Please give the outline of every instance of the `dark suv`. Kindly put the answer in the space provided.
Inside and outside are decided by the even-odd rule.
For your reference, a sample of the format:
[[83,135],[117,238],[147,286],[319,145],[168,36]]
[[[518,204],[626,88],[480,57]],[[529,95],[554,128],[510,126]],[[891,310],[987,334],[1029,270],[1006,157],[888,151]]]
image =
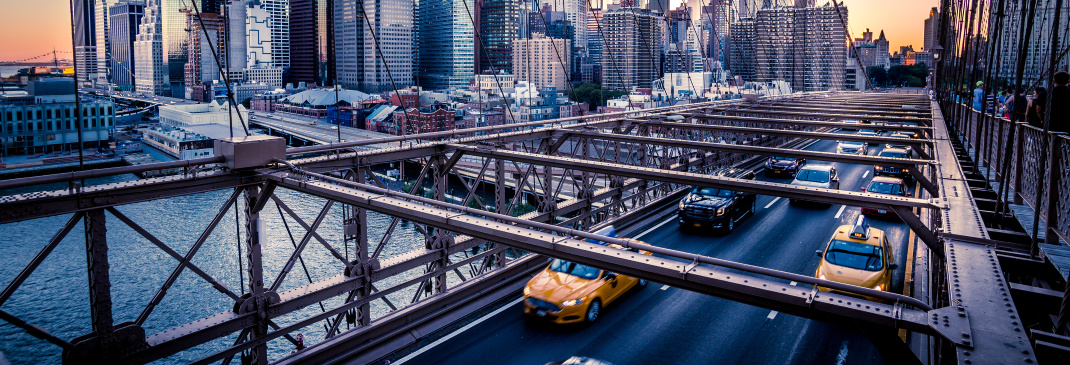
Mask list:
[[[679,223],[682,229],[717,229],[727,233],[733,231],[736,223],[754,214],[756,202],[756,194],[714,188],[694,187],[679,204]],[[714,175],[745,179],[754,179],[755,175],[752,171],[736,170],[732,169],[716,172]]]
[[766,176],[787,177],[793,177],[796,175],[798,168],[802,167],[806,163],[805,159],[776,156],[768,158],[765,164],[765,172]]

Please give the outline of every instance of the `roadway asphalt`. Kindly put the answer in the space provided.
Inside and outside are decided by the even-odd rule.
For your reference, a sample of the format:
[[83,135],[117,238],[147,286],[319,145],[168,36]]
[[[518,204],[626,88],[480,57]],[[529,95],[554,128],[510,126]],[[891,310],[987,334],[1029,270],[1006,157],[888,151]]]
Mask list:
[[[258,124],[291,130],[301,135],[297,137],[313,138],[326,143],[338,142],[339,129],[331,129],[339,126],[327,123],[319,120],[316,125],[309,124],[314,119],[306,118],[302,118],[274,113],[270,113],[251,111],[253,122]],[[392,135],[349,127],[341,126],[341,138],[348,142],[378,138],[392,137]]]
[[[836,364],[855,363],[879,364],[885,361],[867,337],[850,323],[838,324],[810,320],[651,282],[647,287],[638,289],[606,309],[595,324],[563,327],[525,320],[519,298],[499,311],[480,319],[464,332],[457,333],[401,360],[409,364],[541,364],[574,356],[586,356],[621,364],[696,364],[729,363],[767,364],[804,363]],[[637,238],[655,245],[806,275],[813,275],[819,261],[814,252],[822,248],[837,225],[848,224],[861,213],[858,207],[792,205],[784,198],[758,196],[756,215],[742,222],[730,235],[687,233],[680,230],[673,214]],[[893,289],[902,293],[909,229],[898,221],[872,220],[872,226],[886,230],[899,264]],[[856,191],[872,180],[872,166],[836,163],[842,188]],[[806,149],[833,152],[836,141],[819,141]],[[760,174],[758,179],[789,183],[790,179],[769,179]],[[870,155],[880,152],[879,146],[871,146]]]

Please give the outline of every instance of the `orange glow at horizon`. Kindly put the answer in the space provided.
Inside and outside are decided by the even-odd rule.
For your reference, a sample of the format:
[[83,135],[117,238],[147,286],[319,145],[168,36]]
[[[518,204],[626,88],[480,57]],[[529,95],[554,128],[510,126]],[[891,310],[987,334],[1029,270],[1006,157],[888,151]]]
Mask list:
[[[0,23],[0,46],[0,61],[18,60],[51,52],[53,48],[62,52],[69,52],[71,48],[70,0],[41,0],[33,1],[11,0],[0,0],[0,8],[6,15],[4,21]],[[890,43],[890,51],[897,51],[900,46],[912,45],[916,51],[922,48],[924,20],[932,6],[938,6],[938,0],[904,0],[894,1],[846,0],[842,2],[848,7],[848,23],[852,37],[860,37],[867,27],[877,36],[882,29]],[[71,58],[70,53],[60,54],[60,58]],[[674,8],[679,5],[680,0],[671,0]],[[827,3],[827,0],[816,0],[818,4]],[[47,57],[41,62],[50,62],[52,57]]]

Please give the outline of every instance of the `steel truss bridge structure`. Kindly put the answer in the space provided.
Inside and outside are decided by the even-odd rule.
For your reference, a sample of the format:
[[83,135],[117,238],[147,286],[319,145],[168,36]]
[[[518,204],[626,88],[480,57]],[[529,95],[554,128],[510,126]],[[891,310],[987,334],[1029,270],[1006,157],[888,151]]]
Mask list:
[[[879,93],[806,93],[758,100],[709,102],[630,112],[288,149],[275,137],[246,137],[217,142],[216,157],[0,181],[0,190],[63,182],[65,189],[0,196],[0,224],[63,216],[67,223],[47,242],[26,242],[41,249],[29,262],[9,263],[23,268],[0,292],[0,319],[56,346],[66,363],[147,363],[200,347],[197,363],[314,363],[375,360],[418,342],[414,334],[432,332],[505,297],[515,297],[521,285],[552,256],[680,288],[814,320],[857,324],[886,358],[897,363],[1015,364],[1042,361],[1066,352],[1067,299],[1057,300],[1064,287],[1035,288],[1007,278],[1048,264],[1026,245],[993,239],[989,232],[987,203],[972,196],[975,168],[959,162],[964,151],[983,150],[1007,123],[944,119],[947,111],[923,96]],[[918,238],[910,296],[846,285],[805,276],[591,233],[604,226],[640,229],[652,217],[674,207],[682,192],[692,185],[894,211]],[[50,255],[78,224],[84,225],[91,329],[77,338],[59,338],[2,306],[45,260],[83,259]],[[900,166],[923,187],[917,197],[904,197],[731,178],[710,174],[719,168],[752,166],[772,155],[851,164]],[[134,321],[117,323],[109,249],[108,230],[129,228],[174,260],[152,268],[171,272],[156,293],[138,299],[140,313]],[[123,212],[122,206],[219,190],[230,191],[191,247],[183,253]],[[808,151],[798,147],[813,140],[847,140],[874,143],[899,142],[903,139],[834,134],[850,120],[884,120],[882,129],[916,132],[921,138],[909,141],[920,157],[907,159]],[[145,330],[155,308],[183,293],[169,293],[183,273],[212,288],[224,310],[160,331]],[[237,279],[214,275],[194,262],[228,212],[241,216],[241,289],[223,285]],[[1044,209],[1049,241],[1069,238],[1067,165],[1070,140],[1058,135],[1052,141],[1051,171],[1045,197],[1053,209]],[[1032,152],[1041,135],[1029,130],[1018,134],[1015,190],[1029,197],[1030,172],[1045,158]],[[279,269],[266,267],[265,234],[271,211],[277,211],[293,244]],[[406,160],[422,168],[412,185],[389,184],[375,171]],[[302,218],[281,196],[282,191],[318,197],[326,202],[313,219]],[[179,175],[116,183],[86,184],[87,179],[180,167]],[[302,343],[294,333],[311,326],[323,326],[325,335],[297,353],[280,355],[268,349]],[[398,252],[395,230],[408,223],[417,230],[423,246]],[[315,246],[329,253],[332,265],[307,268],[302,256]],[[374,233],[368,222],[371,213],[390,217],[386,228]],[[654,252],[648,256],[595,244],[591,239]],[[816,290],[820,286],[883,300],[877,302]],[[325,227],[331,209],[342,210],[342,226]],[[464,191],[448,200],[450,178],[459,180]],[[1055,327],[1036,325],[1039,312],[1053,315]],[[528,202],[536,209],[520,216],[513,210]],[[323,238],[327,230],[342,230],[340,241]],[[305,269],[307,283],[295,278],[298,265]],[[329,274],[313,281],[307,270]],[[363,148],[375,144],[390,144],[390,148]],[[984,162],[1000,156],[988,150]]]

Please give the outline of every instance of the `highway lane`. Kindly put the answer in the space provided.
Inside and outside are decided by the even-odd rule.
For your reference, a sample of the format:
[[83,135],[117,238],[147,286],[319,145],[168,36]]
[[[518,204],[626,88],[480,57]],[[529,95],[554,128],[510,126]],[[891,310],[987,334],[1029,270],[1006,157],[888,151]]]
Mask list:
[[[411,364],[541,364],[578,355],[600,358],[617,364],[800,363],[884,363],[883,359],[867,337],[849,323],[837,324],[813,321],[735,302],[652,283],[645,288],[636,290],[606,309],[596,324],[562,327],[531,321],[523,317],[519,301],[459,334],[407,360]],[[836,226],[850,223],[861,211],[856,207],[796,205],[789,204],[787,199],[758,196],[756,215],[738,225],[735,232],[725,235],[682,232],[675,221],[675,215],[666,217],[664,224],[637,238],[656,245],[811,276],[819,263],[814,251],[823,248]],[[902,223],[873,219],[873,226],[886,230],[900,265],[893,289],[901,291],[909,231]],[[837,164],[842,188],[858,190],[872,179],[872,166]],[[806,148],[811,150],[834,151],[836,141],[820,141]],[[790,182],[786,179],[769,179],[759,174],[761,180]],[[877,154],[881,148],[873,148],[869,154]]]

